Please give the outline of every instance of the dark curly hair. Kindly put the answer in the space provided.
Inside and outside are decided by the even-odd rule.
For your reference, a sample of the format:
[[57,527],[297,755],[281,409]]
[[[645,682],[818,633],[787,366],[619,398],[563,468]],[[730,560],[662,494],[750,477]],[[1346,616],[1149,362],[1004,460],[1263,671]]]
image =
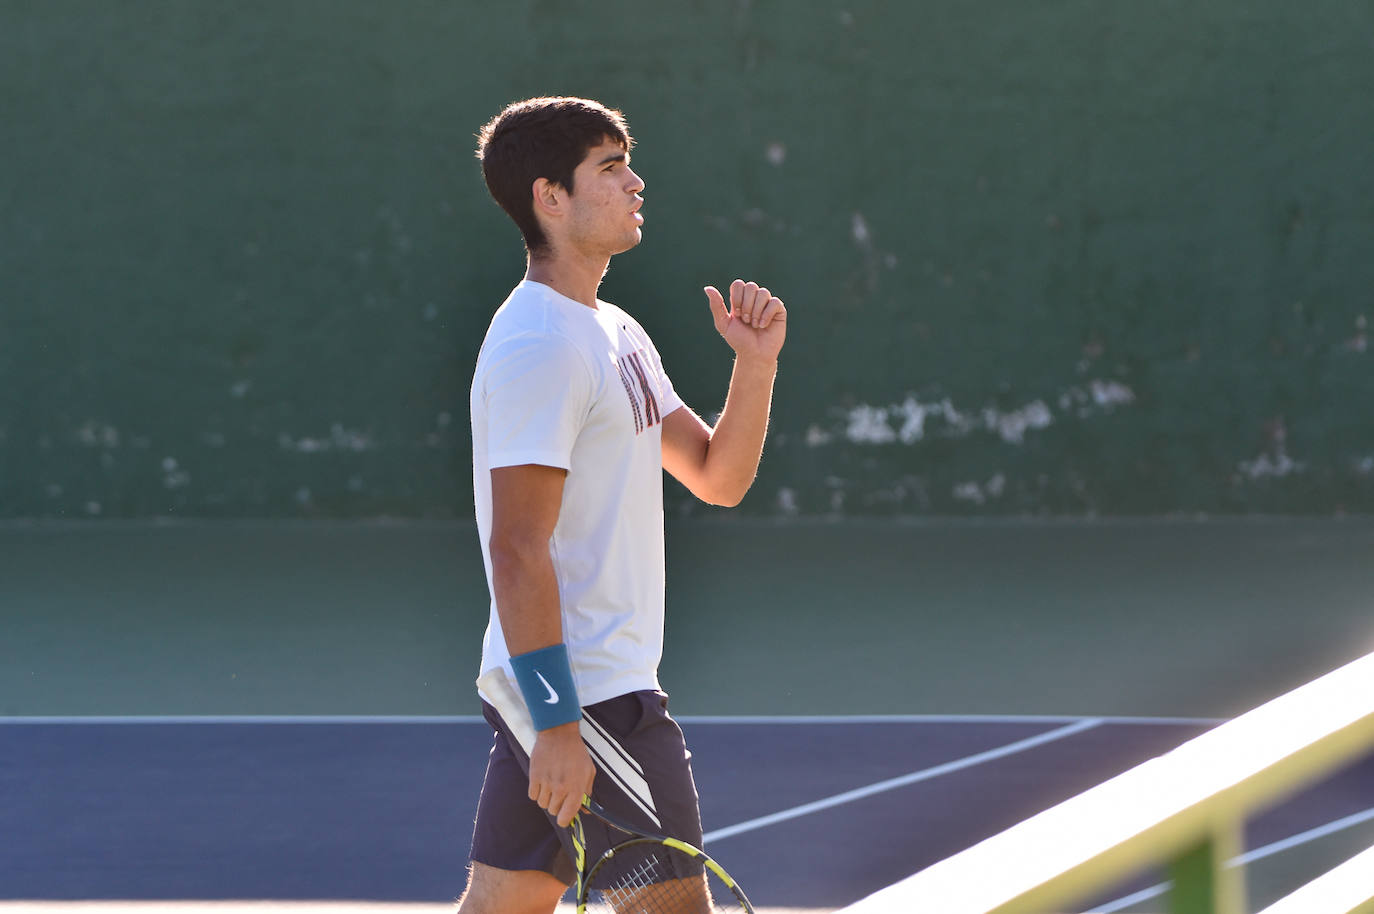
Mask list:
[[622,113],[591,100],[573,97],[539,97],[513,103],[480,129],[476,154],[481,163],[484,178],[490,194],[516,224],[531,255],[546,250],[548,242],[535,216],[532,199],[533,181],[542,177],[572,193],[575,167],[582,162],[588,150],[608,140],[617,142],[628,152],[634,144]]

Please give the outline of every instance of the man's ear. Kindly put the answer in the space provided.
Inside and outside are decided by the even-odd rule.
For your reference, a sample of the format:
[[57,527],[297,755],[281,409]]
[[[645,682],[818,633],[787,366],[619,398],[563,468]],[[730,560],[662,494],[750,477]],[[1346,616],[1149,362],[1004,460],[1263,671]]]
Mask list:
[[542,212],[547,215],[554,216],[561,214],[566,196],[566,191],[558,184],[540,176],[532,184],[533,203],[537,212]]

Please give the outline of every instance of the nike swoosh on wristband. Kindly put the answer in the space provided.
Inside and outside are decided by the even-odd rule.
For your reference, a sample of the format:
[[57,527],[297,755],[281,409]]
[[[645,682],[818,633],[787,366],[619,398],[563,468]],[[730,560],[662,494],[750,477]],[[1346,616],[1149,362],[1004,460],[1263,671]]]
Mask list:
[[542,675],[542,674],[535,670],[535,674],[548,691],[550,697],[544,700],[545,703],[551,704],[555,704],[559,702],[559,695]]

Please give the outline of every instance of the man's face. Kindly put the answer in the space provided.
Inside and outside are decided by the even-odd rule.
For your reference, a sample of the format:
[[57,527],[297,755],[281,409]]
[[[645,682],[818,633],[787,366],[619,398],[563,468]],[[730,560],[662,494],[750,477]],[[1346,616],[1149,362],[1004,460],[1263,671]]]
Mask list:
[[630,169],[628,152],[612,139],[591,148],[574,172],[567,242],[592,256],[608,256],[628,250],[640,242],[643,218],[638,211],[643,203],[644,182]]

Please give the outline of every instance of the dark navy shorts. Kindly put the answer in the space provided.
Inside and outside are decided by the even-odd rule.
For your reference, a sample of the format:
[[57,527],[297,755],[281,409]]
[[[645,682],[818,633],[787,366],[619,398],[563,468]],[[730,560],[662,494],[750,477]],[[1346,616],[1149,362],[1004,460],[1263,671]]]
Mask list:
[[[647,690],[631,693],[583,708],[584,719],[593,723],[587,743],[597,769],[591,796],[607,810],[632,824],[700,846],[702,835],[698,798],[682,731],[668,713],[668,697],[663,692]],[[503,870],[541,870],[570,885],[576,878],[570,829],[558,827],[555,819],[528,797],[528,757],[508,733],[496,710],[483,703],[484,716],[496,731],[478,807],[470,859]],[[585,812],[581,817],[590,862],[628,837]]]

